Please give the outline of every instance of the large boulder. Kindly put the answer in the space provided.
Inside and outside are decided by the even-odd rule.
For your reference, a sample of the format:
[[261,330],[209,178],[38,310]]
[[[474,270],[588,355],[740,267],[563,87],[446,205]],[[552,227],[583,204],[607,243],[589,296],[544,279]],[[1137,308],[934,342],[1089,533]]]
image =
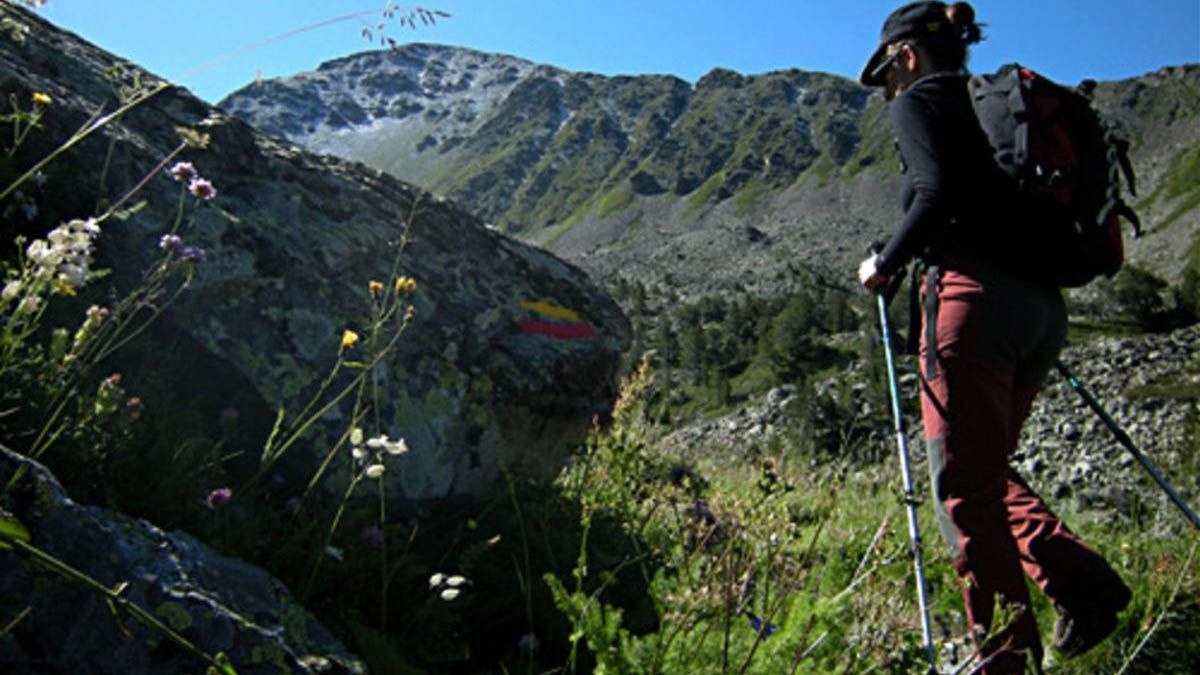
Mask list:
[[[127,583],[121,596],[145,610],[209,656],[225,653],[240,675],[259,673],[364,673],[366,668],[297,602],[282,583],[254,566],[220,555],[185,533],[164,531],[147,522],[72,501],[47,468],[0,445],[0,480],[6,485],[20,471],[20,478],[1,493],[0,505],[31,531],[31,544],[110,588]],[[19,617],[0,639],[0,670],[6,673],[70,674],[87,673],[136,673],[148,675],[202,672],[206,663],[126,613],[113,613],[104,597],[11,551],[0,550],[0,623],[7,625]]]
[[[98,242],[100,261],[114,273],[104,282],[125,290],[163,256],[157,244],[176,218],[181,186],[157,166],[180,142],[181,127],[208,136],[207,149],[187,148],[176,159],[190,161],[218,190],[215,200],[195,205],[187,195],[181,237],[207,253],[188,289],[118,364],[127,369],[124,386],[144,399],[148,418],[193,425],[192,434],[217,434],[218,421],[236,419],[243,431],[235,449],[256,458],[280,408],[294,415],[314,394],[337,361],[344,329],[367,333],[374,280],[390,287],[398,273],[416,279],[412,321],[391,353],[373,369],[369,433],[405,439],[409,452],[387,468],[388,495],[416,499],[480,494],[504,472],[549,477],[598,416],[611,406],[622,355],[631,342],[631,328],[616,303],[598,291],[579,268],[495,231],[459,208],[364,165],[312,154],[262,134],[175,86],[168,86],[74,145],[23,190],[39,216],[23,228],[38,236],[57,223],[88,215],[113,202],[148,174],[153,174],[129,204],[145,204],[125,220],[106,220]],[[37,91],[54,100],[11,166],[26,168],[94,118],[120,109],[122,91],[148,91],[162,83],[154,76],[6,3],[0,13],[30,28],[24,41],[0,39],[0,90],[25,102]],[[350,425],[350,397],[327,413],[288,454],[284,479],[308,478]],[[336,392],[354,372],[345,368],[329,391]],[[349,459],[334,461],[332,475],[348,470]]]

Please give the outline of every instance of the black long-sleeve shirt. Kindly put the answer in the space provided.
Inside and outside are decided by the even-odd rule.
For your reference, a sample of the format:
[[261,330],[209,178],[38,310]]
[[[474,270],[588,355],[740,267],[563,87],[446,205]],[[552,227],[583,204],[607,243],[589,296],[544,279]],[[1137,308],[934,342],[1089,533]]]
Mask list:
[[905,215],[899,227],[884,248],[877,269],[882,275],[894,275],[915,256],[937,264],[949,254],[970,258],[982,256],[1002,264],[1015,248],[1010,237],[1004,237],[1003,223],[1011,216],[1014,196],[1010,182],[995,163],[987,140],[974,114],[964,74],[945,72],[930,75],[914,83],[890,103],[890,114],[905,169],[901,197]]

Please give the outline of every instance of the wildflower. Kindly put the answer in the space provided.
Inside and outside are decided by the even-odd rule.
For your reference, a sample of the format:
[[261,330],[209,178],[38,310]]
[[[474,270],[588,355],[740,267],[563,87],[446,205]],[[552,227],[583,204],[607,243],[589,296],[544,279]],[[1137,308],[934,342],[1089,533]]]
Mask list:
[[209,507],[214,509],[219,506],[229,501],[232,496],[232,490],[228,487],[221,487],[211,491],[206,498],[206,502]]
[[467,583],[467,579],[460,575],[454,575],[446,578],[445,582],[447,586],[454,588],[461,586]]
[[53,99],[48,95],[42,92],[34,92],[32,95],[32,100],[35,105],[48,106],[53,103]]
[[442,573],[436,573],[430,576],[429,582],[429,586],[431,589],[441,586],[445,579],[445,575]]
[[127,413],[131,421],[139,420],[145,408],[141,398],[136,396],[128,399],[126,405]]
[[181,183],[189,183],[198,177],[198,173],[192,163],[181,161],[172,166],[168,171],[174,180]]
[[55,286],[58,291],[64,295],[74,297],[76,294],[75,288],[65,276],[59,275],[55,280]]
[[36,313],[41,305],[41,298],[35,295],[29,295],[20,302],[14,312],[14,316],[22,316]]
[[519,650],[527,652],[532,652],[538,649],[539,643],[534,633],[527,633],[520,637],[517,644]]
[[386,434],[369,439],[366,443],[367,447],[374,449],[382,449],[392,455],[401,455],[408,452],[408,448],[404,439],[399,439],[395,441],[391,441]]
[[211,182],[206,179],[197,177],[192,179],[188,185],[188,189],[191,194],[197,198],[206,201],[213,199],[216,196],[217,192]]
[[85,311],[85,323],[100,323],[109,316],[109,309],[96,305],[92,305]]
[[168,252],[176,250],[182,246],[182,239],[178,235],[172,234],[166,234],[161,237],[158,244],[159,248]]
[[382,292],[384,287],[382,282],[373,280],[368,283],[369,292],[373,295],[377,295]]
[[382,477],[385,471],[385,468],[383,464],[375,464],[368,466],[365,470],[366,477],[373,479],[378,479]]
[[19,295],[24,285],[18,280],[12,280],[6,284],[2,290],[0,290],[0,300],[5,301],[10,301]]
[[362,444],[363,440],[363,431],[360,427],[356,427],[352,429],[350,436],[350,443],[356,446]]
[[748,617],[752,628],[764,638],[770,637],[770,636],[779,631],[778,625],[767,623],[764,626],[764,620],[760,617],[755,615]]
[[358,462],[364,462],[368,455],[368,453],[360,447],[354,447],[351,452],[354,460]]
[[177,133],[185,142],[189,147],[206,148],[210,142],[210,135],[197,132],[194,130],[183,127],[176,127],[175,130]]
[[206,259],[206,253],[204,249],[191,246],[185,246],[180,253],[182,259],[188,262],[195,263],[203,263]]
[[401,276],[396,279],[395,286],[397,292],[413,292],[416,288],[416,282],[413,278],[405,276]]
[[440,594],[441,598],[446,601],[452,601],[457,598],[460,594],[460,590],[456,588],[448,588],[443,590]]
[[44,267],[52,267],[56,262],[53,258],[54,252],[46,241],[38,239],[30,243],[26,250],[26,258],[32,263]]
[[360,336],[352,330],[346,329],[343,333],[341,343],[342,348],[350,348],[360,340]]
[[58,278],[61,286],[66,286],[71,290],[67,293],[74,296],[74,288],[82,286],[86,283],[86,277],[87,271],[83,266],[74,264],[64,264],[59,267]]
[[370,547],[376,549],[382,548],[385,542],[385,534],[381,528],[377,525],[370,525],[363,528],[360,533],[360,538]]
[[74,337],[72,351],[77,353],[83,347],[91,336],[95,334],[101,323],[109,316],[109,311],[105,308],[95,305],[91,305],[86,311],[84,320]]
[[326,546],[324,550],[325,555],[340,562],[344,560],[344,554],[342,550],[333,546]]

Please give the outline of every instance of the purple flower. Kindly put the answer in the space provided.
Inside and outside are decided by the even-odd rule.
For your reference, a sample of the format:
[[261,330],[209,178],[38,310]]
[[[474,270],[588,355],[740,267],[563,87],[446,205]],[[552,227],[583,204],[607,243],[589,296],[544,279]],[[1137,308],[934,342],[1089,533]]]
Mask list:
[[756,615],[749,617],[750,624],[755,631],[761,635],[764,639],[779,631],[778,625],[767,623],[764,627],[764,622],[762,618]]
[[159,248],[166,251],[172,251],[176,250],[182,246],[182,240],[179,236],[172,234],[162,235],[159,241]]
[[211,508],[215,508],[227,502],[232,496],[232,490],[226,486],[221,488],[217,488],[210,492],[206,499],[207,505]]
[[185,246],[181,252],[181,257],[186,261],[196,263],[203,263],[206,259],[206,253],[204,249],[191,246]]
[[196,177],[191,179],[188,185],[188,189],[192,195],[199,199],[206,201],[213,199],[216,196],[217,192],[211,182],[203,178]]
[[169,173],[175,181],[182,183],[186,183],[191,181],[198,177],[198,173],[191,162],[178,162],[169,169]]
[[539,643],[534,633],[527,633],[522,635],[518,641],[518,648],[524,652],[532,652],[538,649]]

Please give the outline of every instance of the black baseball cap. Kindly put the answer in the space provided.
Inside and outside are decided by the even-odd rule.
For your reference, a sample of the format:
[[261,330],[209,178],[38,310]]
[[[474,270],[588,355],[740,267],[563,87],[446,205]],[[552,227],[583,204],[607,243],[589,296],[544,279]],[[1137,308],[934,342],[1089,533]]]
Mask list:
[[896,10],[888,16],[884,23],[879,44],[860,74],[860,82],[867,86],[884,86],[883,72],[880,67],[886,59],[886,51],[888,46],[905,39],[916,38],[950,39],[954,33],[952,24],[948,16],[946,2],[926,1],[910,3]]

